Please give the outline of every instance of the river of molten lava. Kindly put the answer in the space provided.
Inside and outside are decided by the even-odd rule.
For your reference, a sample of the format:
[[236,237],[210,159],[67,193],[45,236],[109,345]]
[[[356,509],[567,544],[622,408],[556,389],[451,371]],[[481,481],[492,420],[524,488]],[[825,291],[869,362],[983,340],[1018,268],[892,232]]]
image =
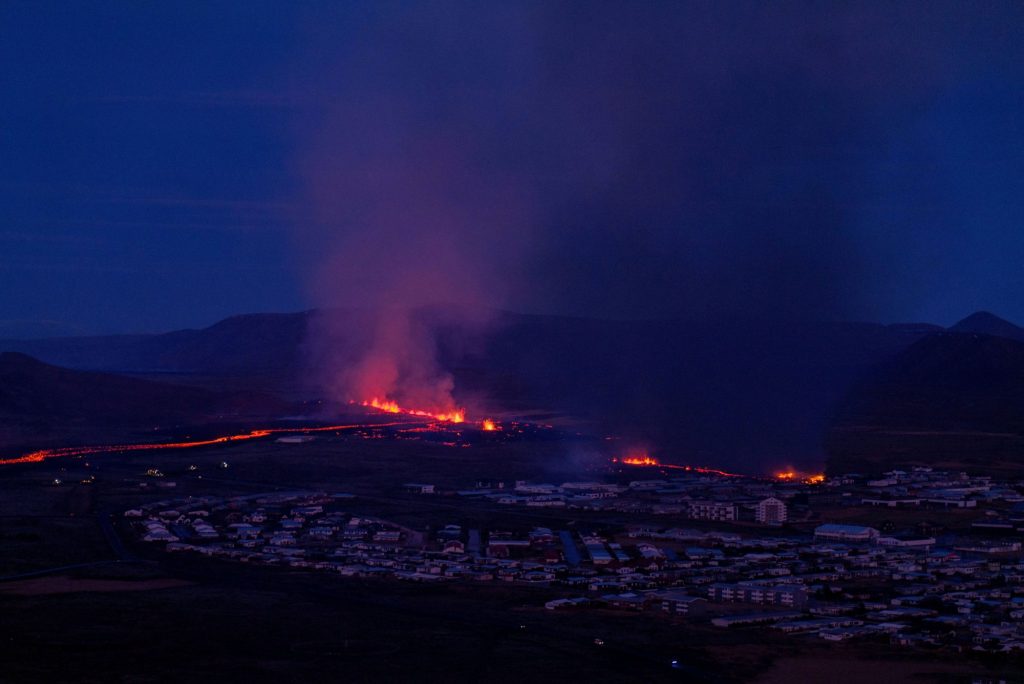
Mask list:
[[626,457],[622,459],[613,459],[613,462],[618,462],[625,465],[654,467],[670,469],[675,469],[703,474],[711,474],[726,477],[745,477],[744,475],[711,468],[687,465],[665,464],[647,455],[639,455]]
[[274,434],[323,432],[356,429],[366,429],[407,425],[401,422],[354,424],[299,428],[280,428],[252,430],[248,432],[202,440],[161,443],[151,443],[83,446],[38,450],[19,457],[5,458],[0,459],[0,465],[11,465],[25,463],[40,462],[49,458],[77,456],[104,453],[142,451],[162,449],[186,449],[263,438]]
[[[80,456],[93,454],[142,451],[162,449],[186,449],[263,438],[274,434],[291,433],[305,433],[401,426],[410,425],[405,422],[336,425],[319,427],[258,429],[247,432],[201,440],[161,443],[148,443],[80,446],[38,450],[17,457],[0,458],[0,466],[38,462],[51,458]],[[460,424],[466,421],[465,409],[454,409],[444,412],[436,413],[403,407],[394,402],[375,398],[369,401],[360,402],[361,406],[392,414],[423,418],[446,423]],[[481,422],[481,429],[485,431],[496,431],[502,428],[492,419],[486,419]]]
[[[743,475],[710,468],[686,465],[665,464],[645,454],[640,454],[612,460],[624,465],[645,467],[652,467],[676,469],[704,474],[712,474],[725,477],[744,477]],[[821,484],[825,482],[826,476],[822,473],[803,473],[790,468],[773,473],[771,478],[780,482],[800,482],[806,484]]]

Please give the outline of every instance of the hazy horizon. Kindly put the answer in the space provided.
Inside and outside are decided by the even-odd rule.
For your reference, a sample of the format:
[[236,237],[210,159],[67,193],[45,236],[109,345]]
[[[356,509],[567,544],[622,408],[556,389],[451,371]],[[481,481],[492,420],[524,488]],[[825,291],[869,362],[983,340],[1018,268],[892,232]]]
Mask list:
[[[321,310],[317,307],[289,310],[245,311],[227,315],[186,327],[172,328],[101,330],[86,330],[57,321],[14,321],[0,320],[0,339],[19,340],[29,340],[70,337],[96,337],[129,335],[156,335],[183,330],[202,330],[232,318],[265,315],[296,315]],[[806,323],[857,323],[887,325],[933,325],[949,328],[975,314],[990,314],[1018,326],[1017,321],[994,311],[979,309],[947,321],[911,320],[873,320],[852,318],[834,319],[816,317],[779,319],[783,322],[788,321]],[[625,323],[631,322],[681,320],[690,320],[685,316],[669,316],[638,318],[619,318],[608,316],[591,316],[532,311],[520,311],[507,308],[495,308],[494,312],[499,314],[506,313],[514,315],[562,317]],[[708,316],[691,320],[719,321],[747,321],[752,322],[772,320],[770,316],[737,315],[720,317]]]
[[995,2],[980,11],[962,3],[826,5],[798,2],[757,6],[730,4],[509,3],[500,5],[256,4],[196,9],[7,4],[0,11],[3,103],[0,107],[0,318],[8,330],[99,333],[148,332],[203,326],[244,311],[293,311],[319,306],[456,301],[541,313],[616,318],[730,313],[852,320],[953,322],[979,309],[1024,321],[1024,206],[1015,181],[1024,171],[1024,5]]

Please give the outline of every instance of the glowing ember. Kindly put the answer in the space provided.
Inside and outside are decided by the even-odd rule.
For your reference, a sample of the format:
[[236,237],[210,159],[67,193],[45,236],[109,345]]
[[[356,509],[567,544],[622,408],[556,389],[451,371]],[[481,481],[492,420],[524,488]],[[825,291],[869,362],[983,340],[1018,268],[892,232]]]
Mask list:
[[482,422],[482,431],[495,431],[499,429],[498,425],[494,420],[490,419],[484,419]]
[[418,409],[413,409],[400,406],[397,402],[385,399],[383,400],[375,397],[372,400],[360,402],[362,406],[379,410],[388,413],[430,418],[442,422],[461,423],[465,422],[465,410],[460,408],[455,408],[439,413],[434,413]]

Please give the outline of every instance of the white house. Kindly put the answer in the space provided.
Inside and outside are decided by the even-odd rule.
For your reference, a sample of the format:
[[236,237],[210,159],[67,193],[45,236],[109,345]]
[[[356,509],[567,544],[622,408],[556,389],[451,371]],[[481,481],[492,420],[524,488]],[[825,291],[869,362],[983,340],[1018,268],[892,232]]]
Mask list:
[[779,499],[774,497],[769,497],[758,502],[755,512],[755,518],[757,522],[769,525],[780,525],[787,521],[787,511],[785,503]]

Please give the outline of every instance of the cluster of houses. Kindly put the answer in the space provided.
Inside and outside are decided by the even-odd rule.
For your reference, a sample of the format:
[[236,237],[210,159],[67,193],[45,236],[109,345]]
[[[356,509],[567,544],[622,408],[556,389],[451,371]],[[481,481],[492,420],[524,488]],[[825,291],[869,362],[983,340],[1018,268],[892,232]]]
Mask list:
[[1000,482],[989,476],[970,476],[965,473],[953,473],[925,467],[917,467],[909,471],[899,470],[889,471],[879,478],[865,479],[858,483],[856,476],[837,477],[832,484],[837,487],[861,484],[862,495],[859,502],[864,505],[897,508],[932,507],[960,509],[975,508],[988,502],[1001,501],[1024,504],[1024,496],[1008,482]]
[[[863,638],[884,639],[901,646],[991,651],[1024,650],[1024,560],[1019,539],[1024,530],[1021,485],[918,468],[890,473],[880,480],[849,476],[812,486],[707,475],[626,482],[571,482],[557,485],[519,483],[446,493],[453,499],[490,500],[498,513],[503,505],[570,506],[638,513],[625,518],[644,522],[558,529],[567,525],[479,529],[454,523],[431,529],[415,529],[351,512],[353,495],[318,492],[278,492],[228,498],[181,498],[152,503],[126,512],[143,540],[165,544],[168,552],[191,552],[243,562],[322,570],[346,576],[387,578],[415,582],[503,582],[546,587],[554,597],[544,605],[551,610],[603,609],[651,612],[700,620],[722,628],[749,626],[834,641]],[[963,509],[973,522],[958,530],[903,530],[811,520],[814,497],[851,507],[926,506]],[[445,496],[430,484],[412,483],[404,488],[415,495]],[[673,521],[701,520],[702,530],[664,524]],[[802,511],[795,526],[790,510]]]
[[[691,519],[722,522],[748,521],[771,525],[782,525],[788,520],[788,510],[785,501],[775,496],[776,483],[752,479],[727,480],[713,475],[691,475],[664,479],[636,480],[625,483],[590,481],[566,482],[559,485],[518,481],[506,488],[505,483],[453,492],[461,497],[485,500],[504,505],[533,507],[566,508],[613,512],[642,513],[679,516]],[[424,494],[441,493],[434,485],[406,485],[411,491]]]
[[[591,569],[573,568],[565,578],[556,573],[556,583],[584,587],[590,591],[549,601],[544,605],[551,610],[597,608],[664,613],[708,620],[719,628],[748,627],[770,628],[783,633],[839,641],[850,639],[886,640],[894,645],[963,651],[1007,652],[1024,650],[1024,564],[1019,545],[1007,544],[994,554],[990,545],[957,544],[947,549],[932,538],[904,546],[887,543],[888,538],[873,528],[850,525],[822,524],[812,536],[748,537],[730,533],[634,526],[628,536],[637,540],[650,539],[654,544],[623,545],[634,562],[606,561],[602,569],[593,556]],[[579,575],[590,575],[589,582],[576,581]]]
[[[748,522],[779,526],[806,517],[816,503],[849,506],[903,508],[973,509],[991,502],[1024,503],[1024,496],[1009,483],[999,482],[988,476],[976,476],[918,467],[908,471],[894,470],[876,478],[852,474],[827,479],[817,478],[810,484],[795,478],[749,478],[702,470],[643,480],[579,481],[556,484],[524,481],[488,483],[478,482],[475,488],[447,491],[433,484],[412,483],[405,486],[408,492],[429,495],[451,495],[513,506],[580,509],[601,512],[651,514],[717,522]],[[1024,526],[1024,511],[1022,507],[1021,522]]]

